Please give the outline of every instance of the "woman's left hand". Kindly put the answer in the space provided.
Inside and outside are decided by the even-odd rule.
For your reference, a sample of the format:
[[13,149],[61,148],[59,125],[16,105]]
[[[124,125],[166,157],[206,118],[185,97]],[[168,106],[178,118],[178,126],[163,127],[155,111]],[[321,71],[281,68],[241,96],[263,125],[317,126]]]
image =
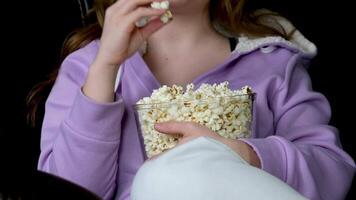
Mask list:
[[160,123],[155,124],[155,128],[158,132],[171,135],[178,135],[176,134],[183,136],[178,145],[180,145],[200,136],[207,136],[217,140],[225,144],[231,148],[245,160],[253,166],[260,168],[260,160],[255,152],[250,145],[240,140],[226,139],[216,133],[208,128],[204,126],[197,123],[191,122],[168,121],[170,122],[166,122]]

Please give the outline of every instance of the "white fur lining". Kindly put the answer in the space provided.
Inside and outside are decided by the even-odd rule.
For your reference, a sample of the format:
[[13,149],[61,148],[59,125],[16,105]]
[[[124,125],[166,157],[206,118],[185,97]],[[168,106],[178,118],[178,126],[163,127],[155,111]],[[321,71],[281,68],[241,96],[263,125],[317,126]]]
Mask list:
[[[295,30],[292,35],[290,41],[278,36],[274,36],[261,38],[256,38],[252,39],[245,36],[238,37],[238,43],[234,51],[245,53],[252,51],[258,48],[262,48],[262,52],[268,53],[272,49],[266,50],[267,47],[275,45],[282,44],[292,48],[300,51],[309,57],[314,57],[317,53],[317,49],[315,45],[307,39],[304,36],[299,30]],[[280,25],[287,33],[292,32],[295,28],[293,24],[285,18],[280,16],[272,16],[264,17],[264,23],[273,27],[281,28],[277,26]],[[259,13],[274,13],[266,9],[261,9],[256,12]]]
[[315,56],[317,52],[317,48],[314,44],[310,42],[301,35],[302,34],[298,35],[296,31],[292,38],[294,38],[292,40],[288,41],[281,37],[276,36],[253,39],[250,39],[246,37],[240,37],[235,49],[233,52],[247,53],[252,51],[258,48],[260,48],[262,52],[266,53],[270,53],[273,48],[270,47],[277,44],[283,44],[297,50],[299,50],[305,54],[306,55],[311,57]]

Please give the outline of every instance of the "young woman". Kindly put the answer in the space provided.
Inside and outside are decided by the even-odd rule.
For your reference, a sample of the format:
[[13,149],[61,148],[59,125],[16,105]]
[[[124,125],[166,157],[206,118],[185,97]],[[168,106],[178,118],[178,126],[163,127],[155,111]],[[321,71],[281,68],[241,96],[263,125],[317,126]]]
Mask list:
[[[133,180],[138,170],[145,162],[144,151],[141,147],[132,106],[140,99],[151,94],[152,90],[164,85],[185,85],[192,82],[198,86],[203,83],[217,83],[228,80],[232,90],[247,85],[251,86],[257,94],[255,109],[253,133],[251,138],[232,140],[223,139],[215,133],[193,123],[183,122],[170,122],[156,125],[158,131],[169,134],[182,133],[187,146],[208,138],[234,152],[244,161],[245,165],[257,167],[284,182],[309,199],[342,199],[349,189],[355,170],[355,162],[341,148],[336,129],[328,125],[331,113],[329,103],[324,96],[312,90],[311,82],[306,69],[309,61],[316,53],[316,47],[310,42],[286,20],[266,10],[256,10],[243,0],[170,0],[170,10],[173,14],[173,20],[165,24],[157,18],[166,11],[153,9],[148,6],[154,0],[96,0],[95,5],[98,22],[72,36],[65,49],[68,54],[57,74],[50,79],[55,82],[47,101],[42,131],[41,148],[38,169],[60,176],[87,188],[105,199],[129,199]],[[144,27],[138,29],[134,23],[144,16],[156,18]],[[156,160],[174,155],[169,151]],[[135,193],[143,187],[135,187]],[[145,181],[145,177],[141,176],[140,180]],[[177,148],[183,149],[185,144]]]

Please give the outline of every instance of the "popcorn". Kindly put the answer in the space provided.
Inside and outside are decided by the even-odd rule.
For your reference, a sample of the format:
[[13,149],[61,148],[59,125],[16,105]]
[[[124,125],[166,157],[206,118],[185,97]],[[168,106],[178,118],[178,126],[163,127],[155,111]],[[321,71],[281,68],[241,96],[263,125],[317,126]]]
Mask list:
[[172,18],[172,14],[168,9],[160,18],[160,20],[164,23],[168,23],[168,21]]
[[161,7],[160,2],[152,2],[151,5],[151,7],[157,9],[161,9]]
[[138,27],[142,27],[146,25],[148,23],[149,19],[148,17],[143,17],[141,18],[137,21],[136,21],[135,25]]
[[230,139],[247,138],[251,136],[252,113],[253,93],[251,87],[246,86],[238,90],[229,90],[229,83],[226,81],[222,83],[210,85],[208,84],[203,84],[196,90],[194,90],[194,84],[187,84],[185,92],[181,86],[174,85],[171,87],[165,86],[153,91],[150,97],[145,97],[138,101],[136,105],[136,110],[140,129],[142,133],[146,151],[148,158],[174,147],[180,140],[180,136],[171,136],[157,132],[154,128],[154,123],[163,122],[171,120],[182,121],[190,121],[198,123],[207,127],[223,137]]
[[[158,9],[164,9],[167,11],[162,15],[160,16],[160,20],[164,23],[168,23],[169,20],[173,17],[171,12],[167,9],[169,9],[169,1],[164,1],[160,2],[152,2],[150,5],[151,8]],[[149,17],[143,17],[134,24],[138,27],[142,27],[146,25],[149,21]]]
[[151,3],[151,7],[157,9],[168,9],[169,7],[169,1],[164,1],[160,2],[153,2]]

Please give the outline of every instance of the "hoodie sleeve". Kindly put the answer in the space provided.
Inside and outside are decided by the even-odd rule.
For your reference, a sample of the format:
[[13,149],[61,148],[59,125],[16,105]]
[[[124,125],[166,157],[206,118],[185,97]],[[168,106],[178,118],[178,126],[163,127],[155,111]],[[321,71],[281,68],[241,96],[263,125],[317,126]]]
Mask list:
[[62,64],[56,81],[46,102],[45,109],[45,115],[42,127],[41,140],[41,151],[38,165],[38,169],[58,176],[80,185],[105,199],[109,199],[113,195],[115,188],[118,165],[117,161],[120,138],[121,120],[123,116],[124,108],[122,97],[116,95],[116,101],[112,103],[97,103],[85,96],[82,92],[81,88],[85,81],[89,66],[96,55],[91,51],[93,48],[90,43],[88,46],[73,53],[66,58]]
[[340,200],[344,198],[348,191],[354,175],[355,169],[355,164],[351,157],[343,151],[338,136],[338,132],[336,128],[328,125],[331,115],[331,111],[330,106],[327,100],[323,95],[312,90],[311,81],[306,69],[300,56],[296,54],[290,60],[285,71],[284,79],[282,84],[271,100],[270,104],[274,114],[274,120],[275,134],[265,138],[258,138],[242,139],[254,149],[261,161],[261,165],[262,169],[279,178],[310,199],[317,200]]

